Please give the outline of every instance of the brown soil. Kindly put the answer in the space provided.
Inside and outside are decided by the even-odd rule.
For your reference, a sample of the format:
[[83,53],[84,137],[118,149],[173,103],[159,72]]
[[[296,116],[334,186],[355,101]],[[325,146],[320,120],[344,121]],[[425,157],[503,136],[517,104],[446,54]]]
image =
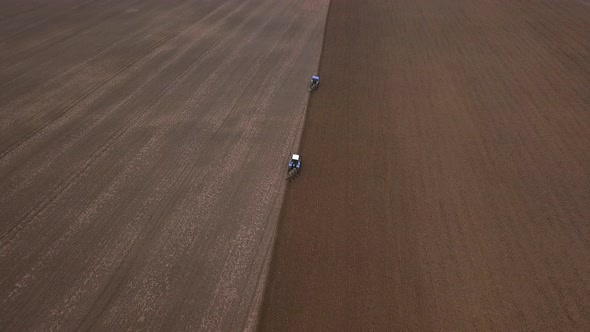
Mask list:
[[197,330],[223,330],[251,328],[256,318],[265,266],[283,192],[288,155],[299,140],[307,98],[308,79],[317,71],[328,1],[324,0],[212,0],[198,1],[176,0],[62,0],[56,1],[12,0],[0,2],[0,265],[0,331],[97,329],[115,331],[128,329]]
[[302,173],[287,189],[259,325],[261,330],[334,330],[590,330],[590,8],[585,1],[434,1],[344,0],[331,2],[321,66],[321,87],[311,99],[302,140]]

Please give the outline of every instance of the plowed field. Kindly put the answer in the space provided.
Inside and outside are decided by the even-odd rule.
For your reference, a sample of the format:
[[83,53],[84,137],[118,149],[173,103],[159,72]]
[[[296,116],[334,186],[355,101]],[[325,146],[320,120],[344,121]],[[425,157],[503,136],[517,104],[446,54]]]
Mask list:
[[328,0],[200,0],[61,0],[55,1],[7,0],[0,3],[0,331],[88,330],[233,330],[253,327],[260,298],[260,284],[283,192],[287,158],[298,143],[306,105],[308,78],[317,71]]
[[585,1],[487,1],[344,0],[331,2],[320,70],[322,86],[311,98],[302,139],[303,173],[287,188],[259,327],[263,330],[329,331],[470,330],[512,331],[517,330],[590,330],[590,7]]

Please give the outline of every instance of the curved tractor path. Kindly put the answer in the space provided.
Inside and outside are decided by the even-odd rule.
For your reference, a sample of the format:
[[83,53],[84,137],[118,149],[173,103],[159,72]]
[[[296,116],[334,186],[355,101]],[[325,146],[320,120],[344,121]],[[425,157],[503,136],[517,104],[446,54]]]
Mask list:
[[0,3],[0,205],[0,327],[10,331],[96,329],[229,330],[254,328],[261,296],[262,282],[284,188],[287,157],[298,142],[308,97],[307,81],[317,70],[328,4],[327,0],[204,0],[168,0],[20,1],[11,0]]
[[367,0],[331,1],[320,73],[323,85],[311,98],[300,150],[305,166],[300,176],[287,189],[260,322],[261,330],[288,331],[324,330],[329,331],[434,331],[590,330],[590,7],[583,1]]

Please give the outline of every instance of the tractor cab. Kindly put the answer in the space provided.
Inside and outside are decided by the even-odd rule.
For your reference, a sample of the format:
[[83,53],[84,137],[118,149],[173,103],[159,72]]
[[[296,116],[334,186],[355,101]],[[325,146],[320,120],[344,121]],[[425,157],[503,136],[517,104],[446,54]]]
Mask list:
[[319,82],[319,76],[314,75],[313,77],[312,75],[311,83],[314,84],[318,84]]
[[300,156],[297,154],[292,154],[291,160],[290,160],[288,165],[289,169],[290,170],[294,168],[300,169],[301,163]]

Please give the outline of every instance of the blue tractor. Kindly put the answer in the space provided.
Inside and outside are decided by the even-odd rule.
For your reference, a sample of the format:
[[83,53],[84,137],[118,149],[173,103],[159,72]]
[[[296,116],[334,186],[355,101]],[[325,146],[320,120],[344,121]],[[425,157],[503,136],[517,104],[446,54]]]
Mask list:
[[312,76],[310,87],[309,89],[310,93],[312,93],[316,91],[319,87],[319,76],[313,75],[315,76]]
[[298,175],[301,165],[301,159],[299,155],[297,154],[292,154],[291,160],[289,161],[288,168],[288,174],[287,178],[288,180],[292,180]]

